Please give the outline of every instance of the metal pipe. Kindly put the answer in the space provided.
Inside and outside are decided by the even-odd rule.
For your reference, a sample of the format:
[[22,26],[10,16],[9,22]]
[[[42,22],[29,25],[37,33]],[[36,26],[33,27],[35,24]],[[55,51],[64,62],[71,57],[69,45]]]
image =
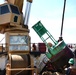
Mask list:
[[31,7],[31,3],[29,2],[27,2],[25,14],[24,21],[24,25],[28,25],[29,18]]
[[60,39],[62,39],[62,33],[63,29],[64,17],[65,12],[66,0],[64,0],[64,4],[62,17],[61,29]]

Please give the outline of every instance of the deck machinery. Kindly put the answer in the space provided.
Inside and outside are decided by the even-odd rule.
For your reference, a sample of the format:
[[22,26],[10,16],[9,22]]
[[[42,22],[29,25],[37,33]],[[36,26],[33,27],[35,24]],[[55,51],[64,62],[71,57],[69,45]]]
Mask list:
[[[50,33],[43,25],[40,20],[39,22],[38,22],[33,26],[32,27],[34,30],[45,44],[47,46],[48,50],[45,54],[50,61],[52,65],[57,69],[55,70],[62,69],[63,71],[63,67],[66,65],[67,65],[69,59],[74,57],[73,53],[72,52],[68,47],[64,41],[65,40],[62,40],[58,41],[60,40],[56,41],[52,35]],[[48,42],[51,41],[52,45],[51,47],[48,43]],[[48,40],[49,38],[49,41]]]
[[[8,53],[8,61],[6,67],[6,75],[34,75],[34,69],[35,71],[34,64],[33,60],[29,53],[30,51],[30,39],[28,25],[27,23],[28,23],[27,21],[25,25],[24,21],[25,20],[27,19],[28,22],[28,18],[29,17],[25,18],[24,20],[23,15],[22,11],[23,7],[23,4],[24,0],[6,0],[6,2],[5,3],[0,5],[0,33],[5,34],[6,43],[6,47],[5,47]],[[26,16],[29,16],[29,15],[28,11],[29,12],[32,1],[33,0],[27,0],[27,4],[28,8],[26,7],[27,8],[26,12],[27,12]]]

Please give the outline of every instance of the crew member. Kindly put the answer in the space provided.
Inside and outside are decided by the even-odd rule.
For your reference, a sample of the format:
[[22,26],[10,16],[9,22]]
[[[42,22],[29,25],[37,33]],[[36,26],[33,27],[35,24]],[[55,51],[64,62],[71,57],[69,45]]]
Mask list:
[[74,63],[74,58],[70,58],[72,59],[69,59],[68,63],[71,65],[66,69],[65,68],[66,72],[66,75],[76,75],[76,67],[74,65],[75,61]]

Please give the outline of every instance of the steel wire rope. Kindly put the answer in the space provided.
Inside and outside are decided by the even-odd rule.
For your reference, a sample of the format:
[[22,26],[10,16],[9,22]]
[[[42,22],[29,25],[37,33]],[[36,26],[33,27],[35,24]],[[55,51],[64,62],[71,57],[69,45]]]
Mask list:
[[66,4],[66,0],[64,0],[63,12],[62,17],[61,28],[60,39],[61,41],[62,39],[62,35],[63,29],[64,17]]
[[[23,71],[26,69],[24,69],[20,71],[13,75],[18,75],[19,74]],[[33,65],[33,64],[30,65],[26,67],[27,68]]]
[[5,37],[3,37],[0,41],[1,43]]

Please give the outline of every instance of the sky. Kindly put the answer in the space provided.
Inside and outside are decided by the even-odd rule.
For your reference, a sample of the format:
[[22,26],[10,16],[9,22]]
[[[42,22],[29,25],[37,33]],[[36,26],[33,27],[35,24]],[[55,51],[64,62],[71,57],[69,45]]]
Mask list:
[[[42,42],[42,41],[36,33],[32,28],[32,26],[38,22],[38,21],[42,21],[41,22],[44,26],[51,34],[56,40],[58,40],[60,36],[61,30],[62,16],[63,10],[64,0],[33,0],[33,2],[31,6],[31,8],[29,20],[28,26],[29,26],[30,33],[29,33],[31,37],[31,43],[35,43]],[[66,5],[64,19],[63,29],[63,33],[62,35],[63,39],[65,42],[66,43],[76,43],[76,0],[66,0]],[[25,15],[26,4],[26,0],[24,2],[23,12]],[[0,34],[0,35],[1,40],[4,36],[5,35]],[[1,4],[3,0],[0,0],[0,2]]]

